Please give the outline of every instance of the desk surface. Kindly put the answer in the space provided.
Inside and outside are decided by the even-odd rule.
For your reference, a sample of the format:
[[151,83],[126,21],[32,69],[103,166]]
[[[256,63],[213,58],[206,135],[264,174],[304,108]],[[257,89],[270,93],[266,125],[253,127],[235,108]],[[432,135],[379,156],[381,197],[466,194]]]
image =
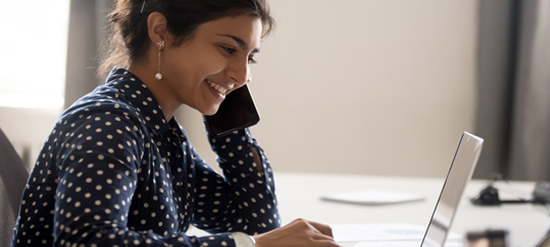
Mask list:
[[[284,225],[297,218],[302,218],[328,224],[381,223],[410,223],[423,226],[427,226],[445,179],[427,178],[395,177],[331,174],[287,173],[275,173],[276,192],[279,202],[279,211]],[[458,211],[455,216],[451,231],[463,236],[469,231],[479,231],[487,229],[507,229],[510,233],[511,247],[534,246],[550,227],[550,212],[547,206],[528,204],[509,204],[498,206],[477,206],[470,203],[469,199],[474,197],[487,185],[487,181],[480,181],[472,180],[468,185],[461,201]],[[324,201],[320,200],[321,196],[328,193],[342,192],[367,189],[380,189],[419,193],[426,196],[425,200],[398,204],[370,206]],[[495,185],[499,189],[500,199],[509,199],[505,192],[512,192],[518,194],[533,192],[534,182],[513,182],[509,185],[502,182]],[[202,235],[206,233],[192,228],[187,234],[196,235]],[[344,243],[344,247],[352,246],[354,243]]]
[[[329,224],[370,223],[396,223],[405,222],[424,226],[427,225],[440,192],[444,180],[432,178],[391,177],[354,175],[326,174],[293,173],[275,173],[276,191],[279,202],[279,209],[284,225],[296,218],[302,218]],[[477,181],[473,180],[469,184],[465,192],[454,220],[451,231],[464,236],[466,232],[489,229],[507,229],[510,233],[511,246],[534,246],[543,235],[550,227],[550,213],[547,207],[541,205],[525,204],[509,204],[498,206],[477,206],[470,203],[469,199],[474,197],[487,185],[486,181]],[[382,189],[420,193],[426,195],[426,200],[399,204],[372,206],[367,206],[325,201],[320,200],[321,196],[328,193],[341,192],[367,189]],[[532,192],[535,184],[531,182],[512,182],[511,185],[500,183],[496,185],[502,198],[506,196],[506,191],[518,194]]]

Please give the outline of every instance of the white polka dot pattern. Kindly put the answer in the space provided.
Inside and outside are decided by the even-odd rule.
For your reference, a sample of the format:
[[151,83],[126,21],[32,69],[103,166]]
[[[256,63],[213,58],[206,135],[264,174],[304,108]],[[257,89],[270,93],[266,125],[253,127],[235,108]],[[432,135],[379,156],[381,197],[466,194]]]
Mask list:
[[[174,119],[166,122],[159,105],[150,91],[139,79],[126,70],[116,67],[111,72],[107,82],[79,100],[62,114],[49,136],[31,173],[23,197],[20,210],[12,241],[12,246],[138,246],[236,246],[229,232],[239,231],[251,234],[266,232],[280,226],[271,168],[263,152],[247,129],[219,138],[209,138],[212,148],[216,152],[224,175],[218,174],[200,158],[186,138],[185,133]],[[191,224],[208,231],[214,235],[199,238],[184,234]],[[259,174],[250,149],[255,149],[260,156],[265,173]]]

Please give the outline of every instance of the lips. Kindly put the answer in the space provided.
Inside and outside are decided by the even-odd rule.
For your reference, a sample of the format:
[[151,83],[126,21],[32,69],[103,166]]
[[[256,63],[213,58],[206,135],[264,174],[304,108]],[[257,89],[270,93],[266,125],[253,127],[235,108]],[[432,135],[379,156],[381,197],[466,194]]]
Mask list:
[[206,83],[211,87],[221,94],[225,96],[228,91],[229,90],[207,79],[205,79]]

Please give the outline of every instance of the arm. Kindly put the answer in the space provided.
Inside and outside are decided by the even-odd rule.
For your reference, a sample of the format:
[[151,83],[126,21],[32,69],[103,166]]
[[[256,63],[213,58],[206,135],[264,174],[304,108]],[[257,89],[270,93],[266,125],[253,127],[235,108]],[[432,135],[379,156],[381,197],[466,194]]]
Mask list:
[[[205,205],[204,209],[210,209],[202,212],[212,212],[212,207],[217,208],[217,202],[226,201],[230,203],[223,206],[225,210],[220,214],[202,214],[201,219],[212,219],[212,222],[207,222],[208,228],[200,225],[205,222],[200,220],[194,222],[197,226],[211,232],[224,231],[240,231],[252,235],[256,242],[256,247],[293,247],[297,246],[320,247],[334,247],[338,246],[334,241],[330,227],[326,225],[302,219],[298,219],[280,228],[280,217],[278,213],[271,167],[263,151],[251,136],[249,130],[245,129],[227,136],[209,139],[213,150],[218,154],[218,161],[224,173],[224,177],[210,170],[203,174],[213,175],[217,184],[217,191],[210,191],[217,199],[211,202],[199,201]],[[221,219],[225,224],[218,224],[216,228],[212,228]],[[203,168],[207,168],[207,164],[203,164]]]
[[[193,223],[198,227],[211,232],[238,231],[246,232],[250,234],[261,233],[280,227],[280,219],[277,208],[274,185],[270,166],[262,151],[251,137],[248,130],[242,130],[222,137],[210,139],[212,148],[218,155],[219,166],[223,169],[224,177],[218,174],[201,161],[197,167],[198,204],[200,207]],[[262,167],[265,173],[261,172],[257,167]],[[205,190],[201,188],[208,188],[213,190]],[[262,155],[254,155],[256,153]]]
[[[111,112],[107,114],[103,111],[93,109],[85,115],[90,117],[78,118],[78,114],[68,117],[67,126],[58,126],[59,139],[57,142],[61,148],[54,155],[58,157],[57,172],[59,181],[56,193],[54,220],[54,237],[55,245],[78,245],[82,243],[88,245],[123,246],[136,245],[159,246],[169,245],[178,246],[198,246],[205,242],[213,246],[222,244],[223,240],[230,241],[229,234],[221,235],[211,240],[207,238],[202,239],[187,236],[183,233],[164,235],[146,231],[131,230],[127,227],[130,205],[136,193],[136,187],[142,164],[142,156],[147,147],[145,133],[141,132],[140,122],[130,114]],[[233,242],[228,242],[230,247]]]

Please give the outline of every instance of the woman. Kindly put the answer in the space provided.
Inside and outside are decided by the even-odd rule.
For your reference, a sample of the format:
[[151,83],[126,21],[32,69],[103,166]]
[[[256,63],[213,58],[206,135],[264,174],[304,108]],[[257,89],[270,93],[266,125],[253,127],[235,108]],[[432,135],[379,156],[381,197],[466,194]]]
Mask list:
[[[120,0],[111,16],[113,27],[110,42],[110,57],[103,63],[102,68],[115,66],[107,78],[107,82],[76,102],[62,114],[48,138],[34,167],[23,196],[18,222],[14,231],[12,246],[225,246],[289,246],[335,246],[329,226],[300,219],[281,228],[270,166],[264,154],[246,128],[223,137],[209,137],[212,148],[217,154],[224,175],[219,175],[197,155],[173,116],[178,107],[185,104],[206,115],[214,114],[227,94],[250,81],[249,64],[254,62],[254,55],[259,51],[260,39],[269,33],[273,25],[265,0],[124,0]],[[187,236],[185,232],[192,225],[214,234],[206,237]]]

